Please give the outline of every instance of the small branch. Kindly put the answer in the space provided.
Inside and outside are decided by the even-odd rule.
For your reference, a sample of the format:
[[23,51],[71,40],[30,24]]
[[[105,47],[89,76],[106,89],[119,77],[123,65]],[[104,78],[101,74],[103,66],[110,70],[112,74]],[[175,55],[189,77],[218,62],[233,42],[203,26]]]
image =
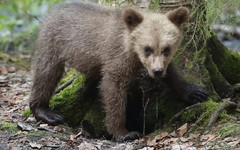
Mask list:
[[217,120],[220,114],[223,110],[228,108],[229,107],[237,107],[239,106],[235,103],[230,101],[225,101],[225,103],[221,104],[212,115],[206,128],[206,129],[210,129],[214,124]]
[[63,84],[57,89],[55,90],[55,94],[59,93],[60,91],[64,89],[71,84],[72,84],[72,82],[76,79],[79,74],[80,73],[77,74],[69,80]]
[[145,135],[145,123],[146,125],[145,121],[146,115],[146,110],[148,103],[150,99],[148,98],[146,103],[147,104],[143,105],[144,110],[143,121],[143,135]]
[[19,9],[23,11],[23,12],[31,17],[32,17],[39,21],[39,23],[42,23],[40,19],[36,16],[34,16],[30,14],[26,11],[20,8],[17,9]]
[[199,103],[186,107],[182,110],[173,116],[170,120],[168,124],[169,125],[176,119],[180,117],[178,116],[180,116],[186,111],[193,108],[197,107],[201,105],[201,103]]
[[141,88],[143,95],[142,101],[143,113],[143,135],[145,135],[145,124],[146,110],[147,106],[150,99],[148,98],[146,102],[147,103],[144,103],[145,93],[144,89],[141,87]]

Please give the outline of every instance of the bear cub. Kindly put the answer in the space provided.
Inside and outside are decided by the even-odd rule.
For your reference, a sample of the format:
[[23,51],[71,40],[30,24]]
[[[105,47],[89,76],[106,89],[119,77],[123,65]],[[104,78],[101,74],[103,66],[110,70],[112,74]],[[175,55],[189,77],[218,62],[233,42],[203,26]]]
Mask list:
[[125,125],[126,118],[125,109],[127,95],[126,91],[129,83],[139,69],[145,68],[150,76],[154,78],[160,78],[175,90],[182,99],[191,103],[201,102],[207,99],[209,94],[205,88],[187,82],[178,72],[171,61],[179,46],[183,38],[182,24],[189,18],[189,10],[184,7],[180,7],[165,14],[149,12],[130,7],[122,9],[111,8],[91,3],[76,2],[60,4],[49,11],[41,25],[36,43],[37,52],[34,59],[33,65],[34,77],[30,99],[30,108],[36,118],[50,124],[57,124],[62,122],[63,118],[59,115],[53,112],[49,107],[49,102],[59,81],[64,73],[64,66],[69,66],[86,75],[88,79],[101,77],[100,89],[103,103],[106,114],[105,123],[108,133],[112,135],[118,141],[123,141],[135,139],[139,136],[137,132],[130,132],[126,130]]

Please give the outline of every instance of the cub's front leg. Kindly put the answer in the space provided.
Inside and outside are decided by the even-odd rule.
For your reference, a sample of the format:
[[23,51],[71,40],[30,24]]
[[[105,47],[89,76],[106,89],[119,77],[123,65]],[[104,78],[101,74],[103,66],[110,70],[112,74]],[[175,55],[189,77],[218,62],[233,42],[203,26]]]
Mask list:
[[124,141],[133,140],[137,138],[139,138],[139,134],[136,132],[129,132],[127,131],[125,126],[126,120],[126,90],[129,82],[125,76],[125,78],[117,76],[118,77],[109,74],[105,72],[100,87],[102,93],[104,106],[106,114],[105,123],[107,130],[109,134],[113,135],[114,139],[121,142]]
[[167,70],[167,75],[165,79],[164,78],[165,83],[166,83],[176,91],[176,92],[182,99],[190,104],[194,104],[200,102],[206,101],[208,99],[209,95],[209,94],[208,90],[204,87],[198,85],[192,84],[187,82],[184,78],[178,71],[174,64],[175,63],[170,63]]

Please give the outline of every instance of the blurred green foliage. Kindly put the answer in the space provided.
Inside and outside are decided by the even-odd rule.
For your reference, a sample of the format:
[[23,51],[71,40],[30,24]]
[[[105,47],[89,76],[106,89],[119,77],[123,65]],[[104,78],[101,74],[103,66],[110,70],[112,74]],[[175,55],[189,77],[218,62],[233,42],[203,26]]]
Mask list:
[[38,27],[40,23],[41,18],[48,8],[60,1],[63,1],[61,0],[1,0],[0,3],[0,51],[6,52],[11,54],[14,53],[18,53],[19,51],[22,53],[31,53],[33,50],[33,45],[36,35]]
[[206,4],[207,12],[207,19],[209,24],[211,25],[215,23],[233,25],[231,26],[235,26],[239,24],[240,24],[240,19],[237,15],[236,12],[239,8],[240,10],[240,0],[205,0],[207,5]]
[[[37,33],[38,28],[41,23],[42,15],[47,11],[49,7],[51,7],[55,4],[65,0],[1,0],[0,3],[0,51],[5,52],[10,54],[19,53],[24,53],[31,54],[34,49],[34,43]],[[205,0],[207,8],[207,18],[210,25],[214,23],[228,23],[235,25],[240,23],[240,18],[236,16],[236,10],[240,5],[240,0]],[[89,0],[87,1],[97,2],[101,1],[104,5],[105,4],[113,2],[118,3],[123,1],[117,0]],[[158,6],[159,0],[151,0],[149,8],[152,9]],[[130,4],[133,0],[125,0]]]

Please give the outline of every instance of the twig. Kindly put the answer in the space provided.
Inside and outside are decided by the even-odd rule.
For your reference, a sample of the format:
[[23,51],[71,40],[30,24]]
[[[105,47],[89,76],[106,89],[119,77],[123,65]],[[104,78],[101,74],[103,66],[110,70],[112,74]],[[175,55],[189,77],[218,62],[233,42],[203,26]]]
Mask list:
[[239,106],[235,103],[228,100],[229,101],[225,101],[225,103],[221,104],[212,115],[206,128],[206,129],[210,129],[216,121],[218,118],[221,112],[225,109],[229,107],[235,107]]
[[170,120],[168,124],[169,125],[176,119],[180,116],[186,111],[195,107],[197,107],[201,105],[201,103],[199,103],[186,107],[182,110],[173,116]]
[[145,92],[143,88],[141,86],[141,89],[143,94],[142,98],[143,96],[142,100],[143,114],[143,135],[145,135],[145,124],[146,110],[147,106],[150,99],[149,100],[149,97],[144,105]]
[[54,133],[58,132],[57,131],[44,127],[37,127],[38,130],[43,130],[48,131]]
[[143,101],[143,105],[144,110],[143,121],[143,135],[145,135],[145,126],[147,125],[145,125],[146,111],[147,106],[150,99],[148,98],[146,103],[145,106]]
[[34,18],[40,22],[38,23],[42,23],[40,19],[36,16],[34,16],[30,14],[26,11],[20,8],[17,8],[21,10],[26,14]]
[[55,94],[59,93],[59,92],[71,84],[72,84],[72,82],[76,79],[79,74],[80,73],[77,74],[69,80],[63,84],[57,89],[55,90]]

